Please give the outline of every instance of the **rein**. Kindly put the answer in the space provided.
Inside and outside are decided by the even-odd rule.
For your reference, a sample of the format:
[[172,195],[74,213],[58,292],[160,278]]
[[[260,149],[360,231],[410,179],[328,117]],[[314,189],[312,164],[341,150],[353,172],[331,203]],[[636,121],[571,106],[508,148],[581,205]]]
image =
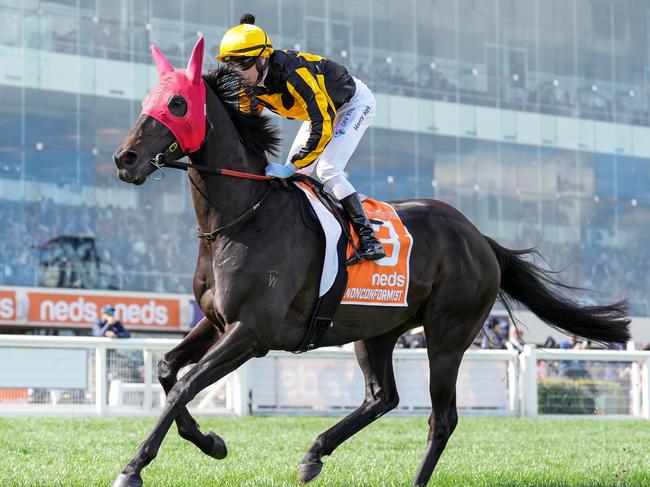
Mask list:
[[158,154],[154,159],[150,161],[156,168],[160,169],[163,167],[175,168],[185,170],[190,169],[194,169],[198,171],[221,175],[229,176],[246,179],[264,181],[270,181],[274,177],[225,169],[213,168],[191,163],[186,163],[177,161],[165,162],[159,163],[159,157],[163,154]]
[[[183,170],[194,169],[201,172],[259,181],[272,181],[274,177],[218,168],[212,168],[196,164],[180,162],[176,160],[184,155],[177,142],[173,142],[163,153],[159,153],[148,162],[161,172],[162,177],[153,179],[160,180],[164,179],[163,167],[175,168]],[[209,244],[216,240],[218,234],[248,219],[262,204],[268,196],[271,190],[270,183],[267,190],[259,201],[230,223],[222,226],[211,232],[202,232],[198,229],[198,238],[205,239]]]
[[[253,180],[268,181],[273,180],[272,176],[261,175],[220,168],[212,168],[196,164],[180,162],[177,159],[185,155],[181,150],[179,145],[174,141],[164,152],[157,154],[154,158],[149,160],[149,163],[162,173],[162,177],[157,179],[161,180],[164,179],[164,173],[161,168],[165,167],[174,168],[183,170],[194,169],[198,171],[221,175]],[[170,155],[172,159],[170,160]]]

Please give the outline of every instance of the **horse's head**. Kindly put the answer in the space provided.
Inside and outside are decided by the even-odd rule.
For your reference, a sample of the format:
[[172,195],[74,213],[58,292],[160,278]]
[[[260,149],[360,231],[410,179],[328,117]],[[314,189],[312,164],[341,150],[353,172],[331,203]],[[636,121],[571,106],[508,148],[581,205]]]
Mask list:
[[[142,184],[156,168],[153,164],[154,159],[167,151],[178,155],[187,154],[200,149],[206,134],[206,90],[202,77],[202,66],[204,50],[204,40],[202,36],[195,45],[186,70],[175,70],[154,44],[151,48],[160,81],[144,100],[140,117],[114,155],[114,159],[120,179],[128,183]],[[179,149],[174,151],[174,143],[178,143]]]

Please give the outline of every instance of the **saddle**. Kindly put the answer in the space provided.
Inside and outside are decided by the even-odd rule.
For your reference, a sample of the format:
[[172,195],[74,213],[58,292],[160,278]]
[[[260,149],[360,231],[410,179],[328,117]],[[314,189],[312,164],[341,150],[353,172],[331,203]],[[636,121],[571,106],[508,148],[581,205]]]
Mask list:
[[[354,246],[354,241],[353,236],[350,231],[350,223],[340,203],[325,191],[323,184],[309,176],[306,176],[298,173],[292,176],[288,181],[300,183],[307,186],[325,207],[329,210],[339,223],[347,242]],[[322,232],[319,220],[312,207],[305,198],[301,198],[301,213],[305,224],[310,228],[318,228],[317,232]]]
[[[301,183],[309,187],[322,204],[329,210],[338,222],[345,237],[348,244],[348,257],[346,261],[347,266],[353,265],[363,260],[359,255],[357,251],[357,246],[358,242],[351,230],[351,223],[339,201],[338,201],[325,191],[322,183],[310,177],[298,173],[291,177],[290,181]],[[301,198],[301,214],[304,224],[318,233],[322,233],[322,231],[319,220],[312,207],[305,198]],[[370,222],[377,225],[382,225],[384,222],[380,220],[370,219]]]

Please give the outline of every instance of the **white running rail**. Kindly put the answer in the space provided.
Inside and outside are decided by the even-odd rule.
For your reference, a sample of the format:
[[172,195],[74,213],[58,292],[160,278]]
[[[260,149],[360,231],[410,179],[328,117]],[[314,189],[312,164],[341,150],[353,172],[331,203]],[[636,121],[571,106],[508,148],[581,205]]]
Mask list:
[[[162,355],[180,342],[176,339],[122,339],[12,335],[0,335],[0,415],[93,415],[97,416],[157,414],[164,400],[164,394],[157,380],[157,363]],[[457,402],[460,414],[506,415],[580,414],[650,418],[650,387],[649,376],[650,352],[539,349],[527,345],[522,354],[509,350],[483,350],[471,349],[466,352],[457,382]],[[253,360],[198,395],[189,406],[193,414],[214,414],[244,416],[251,414],[295,414],[340,415],[355,409],[363,400],[364,382],[353,351],[340,348],[325,348],[300,355],[273,351],[263,358]],[[394,368],[401,403],[393,414],[430,414],[427,350],[419,349],[395,349]]]

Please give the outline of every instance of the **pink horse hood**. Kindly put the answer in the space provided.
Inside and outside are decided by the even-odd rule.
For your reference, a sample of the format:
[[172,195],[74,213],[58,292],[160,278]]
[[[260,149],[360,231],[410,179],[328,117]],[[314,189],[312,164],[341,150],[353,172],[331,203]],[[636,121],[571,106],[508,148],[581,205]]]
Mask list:
[[[206,126],[206,90],[202,77],[202,66],[204,50],[204,40],[202,36],[195,45],[186,70],[178,70],[173,68],[155,45],[150,46],[160,79],[156,87],[151,90],[143,102],[141,115],[148,115],[157,120],[170,130],[185,153],[194,152],[200,148],[205,138]],[[171,112],[169,106],[174,97],[182,97],[187,107],[185,113],[180,115]]]

